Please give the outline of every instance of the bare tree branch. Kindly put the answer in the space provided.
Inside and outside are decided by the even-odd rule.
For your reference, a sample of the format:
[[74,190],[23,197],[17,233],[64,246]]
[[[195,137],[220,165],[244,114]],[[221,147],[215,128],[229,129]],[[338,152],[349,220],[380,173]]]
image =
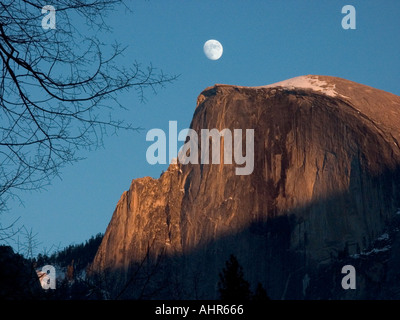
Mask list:
[[0,225],[0,243],[10,244],[9,242],[13,240],[14,236],[20,232],[22,228],[23,227],[16,227],[17,221],[18,223],[19,218],[18,218],[13,221],[13,222],[6,226],[2,226],[1,222]]
[[[144,67],[135,61],[130,67],[119,66],[118,59],[126,49],[117,43],[108,46],[100,41],[96,33],[111,31],[104,19],[107,13],[124,4],[122,0],[60,0],[56,2],[57,27],[53,30],[44,30],[41,25],[42,15],[41,10],[47,1],[7,0],[0,2],[0,186],[0,211],[4,209],[8,198],[17,190],[30,190],[42,187],[54,177],[64,165],[79,160],[77,150],[101,145],[103,136],[107,133],[107,129],[116,130],[120,129],[135,130],[133,125],[111,117],[105,111],[109,112],[114,108],[125,108],[118,100],[118,92],[134,89],[140,101],[144,101],[146,90],[154,91],[177,78],[165,74],[151,65]],[[72,22],[83,18],[89,31],[86,35]]]

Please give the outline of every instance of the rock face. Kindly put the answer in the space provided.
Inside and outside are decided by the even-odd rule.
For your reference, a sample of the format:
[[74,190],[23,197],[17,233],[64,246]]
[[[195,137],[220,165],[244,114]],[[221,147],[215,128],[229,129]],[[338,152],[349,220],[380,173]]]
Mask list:
[[[94,271],[118,274],[119,283],[125,295],[136,298],[138,289],[142,294],[147,290],[150,298],[162,298],[209,299],[218,298],[217,286],[218,276],[230,254],[234,254],[242,265],[247,279],[253,285],[261,282],[272,299],[320,298],[320,289],[340,286],[340,273],[319,282],[323,266],[335,264],[343,256],[348,258],[369,250],[379,236],[386,230],[400,205],[400,97],[377,89],[339,78],[324,76],[304,76],[262,87],[246,87],[218,85],[205,89],[199,96],[190,128],[200,135],[201,129],[243,129],[254,129],[254,171],[248,175],[236,175],[236,164],[171,164],[169,168],[159,179],[145,178],[133,180],[129,190],[123,194],[117,206],[92,266]],[[137,282],[146,262],[147,275],[151,269],[156,280],[145,288]],[[345,298],[349,295],[343,291],[343,295],[337,291],[327,298]],[[363,298],[364,291],[361,295],[354,294],[350,297]],[[247,140],[243,133],[243,150]]]

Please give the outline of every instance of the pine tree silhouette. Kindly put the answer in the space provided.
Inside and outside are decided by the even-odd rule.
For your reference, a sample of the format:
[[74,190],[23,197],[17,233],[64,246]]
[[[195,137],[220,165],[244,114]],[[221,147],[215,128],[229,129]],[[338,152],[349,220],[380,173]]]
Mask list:
[[253,300],[256,301],[263,301],[270,300],[270,298],[268,296],[266,291],[260,282],[258,282],[255,292],[253,296]]
[[234,255],[230,255],[229,259],[226,263],[222,273],[219,274],[220,280],[218,284],[219,291],[221,300],[235,300],[237,301],[250,300],[251,296],[250,285],[244,278],[243,269]]

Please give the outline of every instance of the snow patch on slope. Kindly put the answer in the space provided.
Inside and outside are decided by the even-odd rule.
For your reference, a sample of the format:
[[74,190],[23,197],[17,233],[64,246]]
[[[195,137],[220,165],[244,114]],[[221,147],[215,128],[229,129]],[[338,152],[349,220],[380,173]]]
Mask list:
[[371,250],[367,252],[362,252],[359,254],[355,254],[351,255],[352,258],[357,259],[364,256],[368,256],[373,254],[377,254],[383,252],[389,251],[392,248],[390,247],[392,246],[388,245],[382,248],[374,248]]
[[306,75],[308,76],[301,76],[279,82],[273,84],[257,87],[255,88],[268,88],[281,87],[285,89],[292,90],[296,88],[306,89],[310,89],[317,92],[322,93],[331,97],[335,97],[340,96],[346,98],[348,98],[340,94],[335,91],[335,84],[328,83],[325,81],[319,79],[318,76]]

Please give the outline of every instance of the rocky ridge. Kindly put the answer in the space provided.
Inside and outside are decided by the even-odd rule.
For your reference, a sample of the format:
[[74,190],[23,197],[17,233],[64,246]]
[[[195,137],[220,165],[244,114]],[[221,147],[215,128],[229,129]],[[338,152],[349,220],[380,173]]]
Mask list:
[[[308,75],[261,87],[245,87],[226,85],[215,85],[204,90],[199,96],[190,128],[200,133],[201,129],[254,129],[254,171],[249,175],[235,175],[235,164],[172,164],[158,180],[147,177],[133,180],[129,190],[121,196],[92,266],[95,272],[111,272],[118,275],[118,280],[128,297],[139,297],[135,291],[146,292],[149,298],[213,299],[218,297],[216,286],[218,275],[230,254],[235,254],[241,263],[251,284],[261,282],[272,299],[320,298],[322,288],[328,288],[333,278],[321,278],[318,270],[337,262],[344,254],[348,257],[368,251],[389,226],[399,206],[400,169],[400,96],[340,78]],[[363,298],[368,288],[363,289],[359,296],[333,290],[329,298]],[[154,281],[138,282],[146,261],[147,274],[153,269]],[[314,285],[304,289],[304,279],[306,274]],[[143,288],[143,283],[153,283]],[[247,139],[243,136],[243,146]]]

